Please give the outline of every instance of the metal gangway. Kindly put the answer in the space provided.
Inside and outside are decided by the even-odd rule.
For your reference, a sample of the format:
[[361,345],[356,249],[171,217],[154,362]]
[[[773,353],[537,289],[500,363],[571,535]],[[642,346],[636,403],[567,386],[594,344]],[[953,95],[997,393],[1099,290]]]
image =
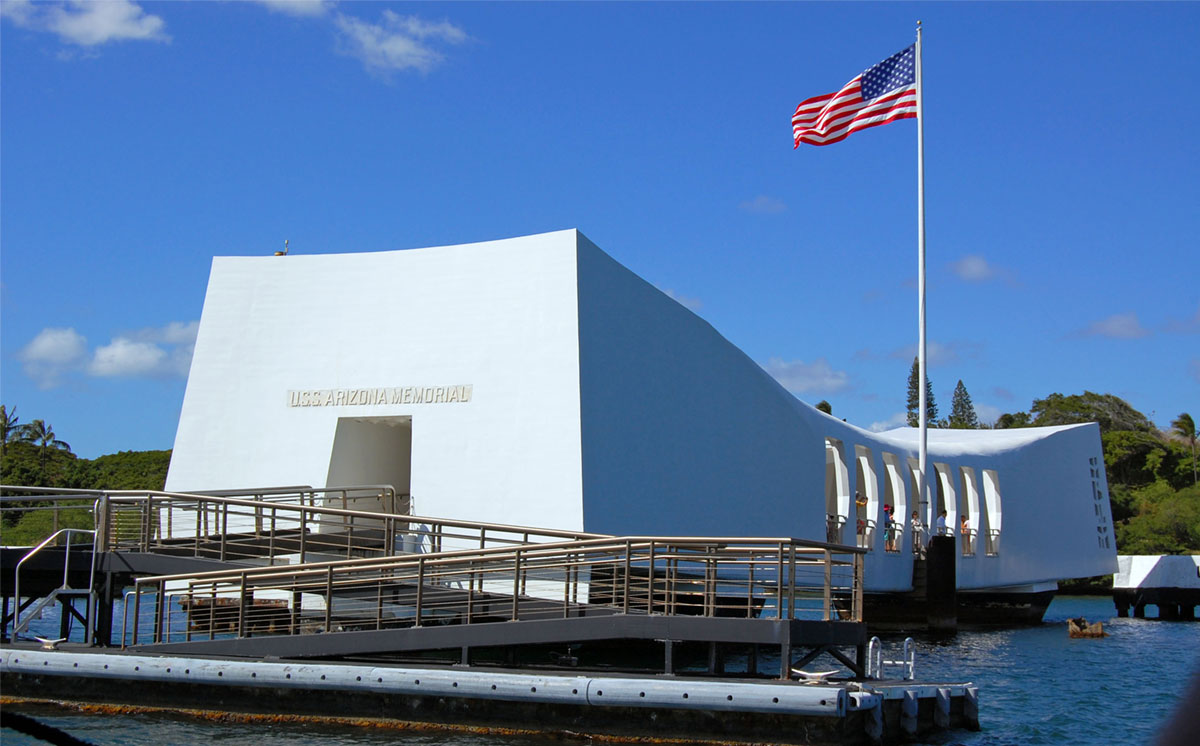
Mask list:
[[398,495],[391,486],[322,487],[288,487],[202,492],[56,490],[42,488],[0,486],[0,491],[30,493],[0,496],[0,517],[34,511],[49,512],[52,531],[71,519],[97,532],[97,551],[127,551],[197,557],[219,561],[271,565],[370,556],[389,556],[595,537],[599,534],[412,515],[410,495]]
[[[865,627],[862,623],[863,550],[789,538],[698,537],[604,537],[560,542],[194,574],[139,578],[127,598],[123,635],[127,647],[142,651],[158,649],[165,653],[294,658],[386,655],[423,650],[462,649],[463,663],[470,663],[469,649],[591,640],[631,639],[676,642],[692,640],[779,644],[789,650],[793,644],[811,647],[810,656],[826,651],[860,674],[865,668]],[[835,650],[840,643],[860,645],[859,661],[847,658]]]
[[[96,616],[109,622],[104,634],[87,636],[107,645],[119,630],[121,647],[179,649],[211,655],[306,657],[388,654],[459,647],[466,663],[469,649],[508,644],[626,638],[666,643],[667,671],[675,642],[778,644],[790,660],[792,642],[810,647],[808,657],[827,651],[861,676],[866,667],[861,548],[789,538],[695,537],[620,537],[355,509],[364,503],[399,510],[412,504],[383,487],[314,489],[301,487],[205,494],[152,491],[65,492],[36,494],[40,506],[30,506],[28,497],[0,497],[0,510],[52,510],[63,521],[71,510],[91,513],[97,556],[119,558],[126,572],[114,583],[113,563],[92,558],[99,577],[108,577],[105,606]],[[193,563],[186,572],[162,570],[181,560]],[[853,660],[837,651],[844,644],[859,647]],[[517,622],[525,637],[512,638]],[[121,605],[120,589],[132,586]],[[133,558],[141,571],[128,574]]]
[[[29,547],[3,547],[3,631],[18,635],[17,625],[74,591],[96,597],[102,584],[109,588],[104,609],[89,601],[87,640],[97,639],[96,624],[111,624],[112,597],[135,576],[180,573],[182,563],[197,567],[298,565],[313,562],[508,546],[594,537],[587,533],[411,515],[412,496],[398,494],[390,485],[316,488],[301,486],[202,492],[64,490],[22,486],[0,486],[0,520],[4,545],[23,517],[32,515],[48,536],[35,536]],[[92,533],[92,541],[59,547],[54,538],[81,532]],[[77,616],[67,603],[61,606],[65,630],[67,614]]]

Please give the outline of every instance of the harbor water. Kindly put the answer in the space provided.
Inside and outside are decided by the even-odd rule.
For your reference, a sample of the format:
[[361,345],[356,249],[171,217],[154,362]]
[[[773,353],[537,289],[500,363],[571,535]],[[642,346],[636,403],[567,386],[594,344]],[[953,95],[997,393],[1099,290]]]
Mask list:
[[[1192,676],[1200,674],[1200,623],[1117,618],[1112,600],[1104,597],[1060,597],[1050,605],[1042,626],[990,631],[967,630],[948,638],[917,638],[917,677],[945,681],[974,681],[980,688],[980,732],[955,731],[940,736],[934,743],[991,746],[1014,744],[1090,745],[1107,743],[1148,744],[1179,704]],[[246,722],[186,717],[165,712],[102,714],[55,706],[5,705],[94,744],[185,744],[211,741],[232,745],[277,746],[313,743],[344,745],[404,743],[414,746],[549,746],[571,742],[569,738],[421,729],[399,729],[297,722]],[[1083,616],[1090,621],[1104,621],[1110,636],[1102,639],[1068,639],[1066,619]],[[5,746],[38,742],[6,729],[1,736]],[[883,638],[888,648],[900,646],[900,637]]]

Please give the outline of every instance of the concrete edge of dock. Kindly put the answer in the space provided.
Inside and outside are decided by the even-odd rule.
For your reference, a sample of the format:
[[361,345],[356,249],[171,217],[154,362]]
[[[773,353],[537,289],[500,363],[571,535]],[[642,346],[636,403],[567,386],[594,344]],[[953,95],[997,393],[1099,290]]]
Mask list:
[[535,727],[542,730],[627,737],[681,738],[690,741],[762,741],[808,743],[883,743],[934,730],[978,727],[978,689],[971,684],[898,681],[802,683],[773,680],[715,679],[681,676],[626,676],[587,672],[545,672],[263,660],[245,660],[8,648],[0,650],[0,669],[6,693],[118,704],[168,702],[177,706],[322,715],[348,715],[453,724]]

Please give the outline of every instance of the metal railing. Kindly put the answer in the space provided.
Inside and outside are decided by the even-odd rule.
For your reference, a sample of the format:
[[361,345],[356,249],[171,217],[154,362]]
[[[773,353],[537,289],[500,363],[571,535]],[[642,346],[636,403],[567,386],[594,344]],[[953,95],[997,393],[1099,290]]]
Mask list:
[[781,619],[862,620],[863,549],[784,538],[722,538],[608,537],[575,541],[372,559],[137,579],[132,597],[132,645],[190,640],[465,624],[617,614],[650,614]]
[[971,528],[963,529],[959,529],[962,557],[973,557],[976,553],[976,530]]
[[904,529],[903,524],[895,521],[885,524],[885,551],[891,554],[896,554],[900,553],[904,538]]
[[[70,528],[64,528],[56,531],[33,548],[18,561],[14,570],[14,598],[17,606],[14,612],[12,634],[14,638],[27,629],[32,620],[39,617],[43,608],[56,600],[60,592],[73,590],[70,585],[71,537],[75,534],[91,535],[91,551],[88,556],[89,564],[88,584],[86,589],[88,605],[85,617],[87,625],[84,639],[91,640],[95,616],[95,577],[96,565],[95,561],[97,536],[96,531]],[[63,584],[37,605],[22,620],[21,615],[21,570],[25,563],[40,553],[47,547],[55,544],[57,539],[64,534],[67,538],[63,562]]]
[[988,529],[985,539],[985,552],[987,556],[998,556],[999,552],[1000,529]]
[[846,517],[841,515],[826,514],[826,538],[827,542],[835,544],[843,544],[843,532],[846,521]]
[[[265,565],[292,564],[316,561],[513,546],[529,543],[594,538],[598,534],[426,517],[404,513],[412,499],[385,486],[364,487],[255,489],[209,493],[178,493],[155,491],[70,491],[33,488],[3,488],[38,491],[37,497],[0,497],[0,512],[36,510],[90,512],[100,550],[154,552]],[[336,505],[371,505],[385,510],[349,509],[329,506],[330,501]],[[32,498],[45,504],[31,508],[28,504]],[[87,506],[78,504],[82,498],[93,498]]]
[[887,678],[885,666],[893,666],[897,665],[901,667],[901,680],[912,681],[915,677],[915,644],[913,638],[907,637],[903,642],[901,659],[888,660],[883,658],[883,644],[879,637],[875,636],[870,639],[868,647],[867,664],[867,678],[879,680]]
[[866,518],[858,518],[856,524],[857,539],[856,540],[858,546],[869,550],[873,548],[875,534],[876,524],[875,520]]

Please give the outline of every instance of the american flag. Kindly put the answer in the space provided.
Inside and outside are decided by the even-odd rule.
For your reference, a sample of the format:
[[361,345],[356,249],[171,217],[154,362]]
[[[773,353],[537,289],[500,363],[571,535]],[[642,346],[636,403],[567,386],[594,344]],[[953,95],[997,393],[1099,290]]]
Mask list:
[[838,92],[808,99],[798,106],[792,120],[795,147],[802,143],[825,145],[841,141],[856,131],[902,119],[916,117],[915,44],[868,69],[848,83]]

